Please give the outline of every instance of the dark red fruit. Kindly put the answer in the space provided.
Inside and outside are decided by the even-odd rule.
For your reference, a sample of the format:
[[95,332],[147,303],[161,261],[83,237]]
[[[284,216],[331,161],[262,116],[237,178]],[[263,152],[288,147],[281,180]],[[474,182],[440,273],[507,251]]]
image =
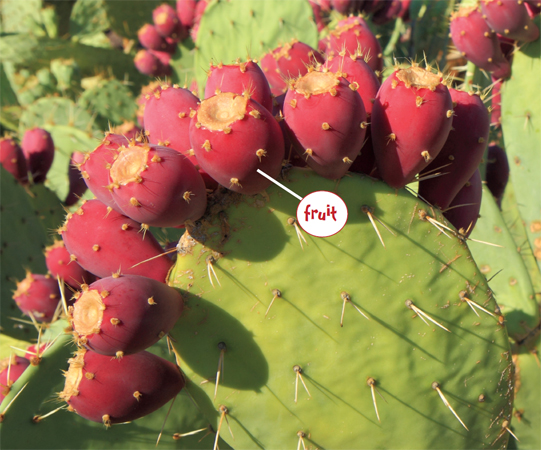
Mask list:
[[0,163],[4,169],[13,175],[16,180],[23,184],[28,182],[28,172],[26,159],[21,148],[12,138],[7,137],[0,139]]
[[482,14],[488,25],[497,33],[508,38],[524,42],[532,42],[539,38],[539,30],[530,17],[523,1],[513,0],[509,1],[493,0],[484,0],[480,2]]
[[103,278],[91,284],[82,286],[82,292],[77,292],[74,297],[76,301],[70,309],[71,320],[78,342],[90,349],[101,354],[120,357],[141,351],[151,346],[167,334],[181,315],[183,308],[183,300],[179,292],[163,283],[146,277],[133,275]]
[[178,18],[182,24],[186,29],[190,29],[194,24],[196,5],[196,0],[177,0],[176,5],[176,10]]
[[350,17],[340,21],[337,25],[324,40],[326,47],[326,52],[328,55],[337,54],[344,50],[349,54],[355,54],[359,52],[367,58],[367,63],[373,70],[379,74],[383,68],[383,58],[381,46],[379,42],[362,17]]
[[184,39],[187,35],[187,31],[178,18],[175,9],[171,6],[167,4],[162,4],[153,10],[153,20],[157,33],[164,37],[169,37],[176,41]]
[[50,322],[53,318],[54,314],[61,299],[59,286],[57,280],[48,275],[33,274],[28,271],[25,279],[18,283],[12,298],[23,313],[28,316],[33,315],[37,321],[44,322]]
[[159,408],[175,397],[185,385],[184,377],[177,366],[166,360],[147,352],[141,352],[116,359],[90,351],[81,349],[68,361],[70,365],[66,375],[64,390],[59,394],[60,398],[66,401],[74,412],[86,419],[108,425],[132,421],[151,413]]
[[[98,200],[83,201],[82,205],[75,213],[68,213],[64,224],[59,231],[71,258],[78,262],[82,267],[99,277],[108,277],[115,273],[142,275],[164,283],[172,264],[168,258],[161,256],[163,252],[161,246],[151,233],[139,223],[115,211]],[[154,257],[157,258],[134,267],[133,266]]]
[[458,230],[461,236],[468,237],[471,233],[478,219],[481,204],[482,192],[482,182],[479,170],[478,169],[458,193],[451,203],[448,209],[444,213],[445,218]]
[[435,74],[418,66],[413,66],[409,68],[397,70],[387,78],[380,88],[373,107],[371,128],[373,146],[378,170],[384,181],[397,190],[414,180],[415,175],[427,167],[440,151],[448,137],[452,122],[452,100],[447,87],[442,83],[441,74]]
[[[419,195],[431,204],[439,207],[444,210],[448,207],[459,191],[478,168],[487,145],[489,132],[489,115],[488,111],[479,95],[449,88],[450,94],[453,101],[453,116],[452,129],[442,149],[434,159],[419,176]],[[423,179],[440,172],[442,175],[433,178]]]
[[74,288],[78,289],[80,285],[90,283],[94,281],[95,277],[84,269],[75,261],[71,260],[70,254],[65,247],[64,242],[60,240],[45,248],[45,260],[47,268],[52,277],[55,279],[59,277],[64,280],[64,282]]
[[169,47],[164,37],[160,34],[155,26],[150,24],[146,24],[137,31],[139,40],[142,46],[148,50],[153,50],[164,51]]
[[481,13],[477,5],[461,7],[451,15],[450,28],[452,40],[456,47],[466,59],[481,68],[492,73],[495,78],[506,78],[510,76],[511,72],[511,66],[502,53],[498,39],[496,34],[486,22]]
[[253,99],[272,112],[272,98],[270,86],[264,73],[258,65],[256,61],[249,60],[246,62],[238,62],[232,65],[227,65],[219,64],[210,66],[207,81],[205,87],[205,99],[221,92],[232,92],[238,94],[248,93]]
[[338,73],[312,71],[291,83],[284,102],[284,115],[291,139],[300,155],[305,158],[308,165],[321,176],[331,179],[338,179],[348,171],[352,162],[360,152],[366,132],[366,114],[361,97],[356,91],[359,86],[355,83],[350,83]]
[[143,49],[139,51],[136,55],[134,59],[134,63],[138,71],[145,75],[154,76],[160,76],[169,75],[171,70],[169,66],[163,64],[161,60],[153,53],[148,50]]
[[188,220],[194,221],[198,219],[204,214],[206,206],[206,193],[205,184],[201,176],[193,164],[184,156],[175,150],[165,147],[148,144],[134,143],[128,146],[120,148],[117,157],[111,166],[109,173],[110,188],[115,202],[124,214],[136,221],[150,226],[163,227],[172,227],[182,225]]
[[43,183],[53,162],[55,150],[53,141],[51,135],[46,130],[39,128],[34,128],[25,132],[21,144],[22,150],[27,162],[28,169],[30,172],[34,183]]
[[233,191],[251,195],[262,191],[272,183],[257,172],[258,168],[274,179],[280,174],[284,155],[284,143],[280,128],[276,120],[268,110],[247,96],[230,93],[221,93],[202,101],[200,107],[190,123],[190,140],[200,167],[219,183]]
[[491,144],[488,149],[488,153],[486,169],[486,186],[491,192],[500,208],[501,206],[501,202],[509,177],[510,170],[506,152],[502,148],[495,144]]
[[6,358],[0,362],[0,404],[1,404],[10,391],[12,386],[22,374],[30,364],[29,360],[25,358],[14,355],[11,357]]

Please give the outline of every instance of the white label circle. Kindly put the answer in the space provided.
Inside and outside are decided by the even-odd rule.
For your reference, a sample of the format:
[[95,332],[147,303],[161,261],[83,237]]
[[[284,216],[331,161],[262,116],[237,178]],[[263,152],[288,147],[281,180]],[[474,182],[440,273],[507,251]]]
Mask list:
[[329,237],[339,232],[343,228],[347,221],[348,215],[348,210],[344,201],[337,195],[328,191],[316,191],[309,194],[302,199],[297,208],[297,221],[303,230],[309,234],[316,237]]

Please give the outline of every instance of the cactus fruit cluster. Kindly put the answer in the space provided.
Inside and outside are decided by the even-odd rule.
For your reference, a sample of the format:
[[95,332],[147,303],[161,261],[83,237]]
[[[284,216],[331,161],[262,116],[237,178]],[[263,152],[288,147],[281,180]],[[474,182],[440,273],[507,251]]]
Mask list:
[[2,292],[0,388],[0,427],[5,448],[304,448],[534,449],[540,447],[540,363],[541,224],[539,188],[541,102],[532,102],[531,79],[541,77],[539,6],[535,2],[483,0],[479,2],[272,0],[216,0],[140,1],[132,10],[130,2],[36,2],[37,16],[17,1],[2,2],[2,49],[10,49],[2,63],[1,218]]

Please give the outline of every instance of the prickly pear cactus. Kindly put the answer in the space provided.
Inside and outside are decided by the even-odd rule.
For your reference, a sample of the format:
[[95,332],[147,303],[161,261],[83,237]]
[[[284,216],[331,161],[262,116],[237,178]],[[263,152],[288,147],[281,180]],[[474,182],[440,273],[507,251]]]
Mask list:
[[[266,196],[215,195],[208,210],[214,213],[200,221],[181,238],[177,262],[169,282],[187,291],[188,312],[181,318],[172,332],[191,386],[203,386],[193,396],[222,438],[236,448],[291,448],[298,444],[328,448],[499,448],[505,446],[508,436],[500,426],[509,417],[513,392],[512,365],[506,332],[500,324],[496,305],[465,244],[456,238],[446,236],[427,220],[443,220],[404,191],[395,192],[385,184],[353,175],[336,183],[299,168],[288,173],[287,187],[302,196],[318,189],[338,193],[349,209],[348,223],[340,233],[326,239],[313,238],[298,228],[294,221],[298,200],[276,187],[269,188]],[[385,244],[384,249],[369,218],[373,218]]]

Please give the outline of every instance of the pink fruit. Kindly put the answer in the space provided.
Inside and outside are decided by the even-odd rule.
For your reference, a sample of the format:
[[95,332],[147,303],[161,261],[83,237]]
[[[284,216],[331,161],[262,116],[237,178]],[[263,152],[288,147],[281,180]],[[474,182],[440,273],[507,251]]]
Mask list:
[[52,165],[55,151],[53,141],[51,136],[46,130],[39,128],[33,128],[25,132],[21,144],[22,150],[27,162],[28,169],[30,172],[35,183],[43,183],[49,170]]
[[[452,128],[442,149],[419,176],[419,195],[431,204],[445,210],[461,189],[477,169],[481,161],[488,142],[489,128],[489,115],[488,111],[479,95],[449,88],[449,92],[453,101],[453,115]],[[427,176],[434,175],[439,172],[443,175],[433,178],[421,179]]]
[[190,140],[200,167],[219,183],[234,191],[250,195],[263,191],[271,182],[257,172],[258,168],[274,179],[280,174],[284,152],[284,143],[280,128],[276,120],[269,111],[246,95],[239,95],[232,93],[221,93],[202,101],[200,106],[190,123]]
[[118,154],[119,148],[123,145],[129,145],[129,140],[119,135],[108,133],[97,147],[91,152],[86,154],[83,161],[78,167],[87,186],[97,199],[116,210],[121,211],[113,199],[111,191],[106,187],[110,184],[108,176],[110,168]]
[[274,95],[279,95],[287,90],[287,80],[301,76],[308,72],[308,67],[312,67],[318,64],[323,64],[324,60],[318,51],[308,45],[293,39],[292,41],[276,48],[270,54],[266,54],[261,60],[261,66],[270,85]]
[[31,363],[25,358],[14,355],[11,357],[6,358],[0,362],[0,404],[1,404],[10,391],[12,386]]
[[108,427],[112,424],[133,421],[158,409],[176,396],[185,385],[184,377],[177,366],[166,360],[147,352],[141,352],[116,359],[90,351],[81,349],[70,359],[64,389],[58,396],[69,404],[70,409],[86,419],[103,424]]
[[59,302],[61,300],[59,286],[57,280],[48,275],[33,274],[28,271],[24,280],[18,283],[12,298],[23,313],[28,316],[33,315],[37,321],[44,322],[50,322],[53,318]]
[[387,78],[380,88],[373,107],[371,128],[373,147],[379,172],[385,182],[395,189],[401,188],[413,180],[416,174],[425,169],[440,151],[448,137],[452,122],[452,99],[446,86],[442,83],[441,74],[435,74],[418,66],[413,66],[409,68],[397,70]]
[[451,203],[447,211],[444,211],[444,216],[459,232],[461,236],[468,237],[472,231],[478,219],[481,204],[482,192],[482,182],[479,170],[477,170],[461,189]]
[[70,259],[70,254],[66,249],[63,241],[59,240],[53,244],[45,248],[45,260],[48,271],[55,280],[59,277],[64,280],[64,282],[74,288],[78,289],[80,285],[90,283],[94,281],[95,277],[80,266],[77,262]]
[[135,125],[133,121],[126,121],[119,125],[116,126],[111,129],[111,133],[114,134],[120,135],[130,140],[135,139],[133,140],[138,140],[142,136],[143,130],[139,127]]
[[[71,258],[79,263],[82,267],[99,277],[107,277],[115,273],[142,275],[164,283],[172,264],[168,258],[161,256],[163,252],[161,246],[151,233],[139,223],[115,211],[98,200],[84,201],[76,212],[67,214],[65,223],[59,230]],[[135,265],[155,257],[155,259],[133,267]]]
[[310,5],[312,9],[314,18],[318,31],[319,32],[321,32],[325,27],[325,23],[322,16],[322,12],[321,5],[315,0],[309,0]]
[[[147,101],[150,96],[161,89],[161,83],[158,81],[153,81],[147,85],[142,87],[140,95],[137,97],[136,102],[138,106],[137,117],[137,121],[142,128],[144,125],[144,112]],[[122,133],[115,133],[118,134],[124,134]]]
[[148,348],[167,334],[181,315],[183,308],[183,300],[179,292],[163,283],[143,276],[125,275],[124,276],[103,278],[91,284],[82,286],[82,291],[75,294],[76,301],[69,310],[71,322],[78,342],[100,354],[119,357],[138,352]]
[[284,120],[283,109],[284,102],[286,94],[285,93],[273,98],[273,115],[277,120],[281,130],[284,139],[285,157],[287,163],[297,167],[306,167],[307,165],[305,160],[295,151],[292,143],[289,137],[289,133],[287,130],[287,126]]
[[337,54],[344,50],[349,54],[356,54],[359,52],[368,59],[367,64],[378,74],[383,70],[383,58],[381,46],[379,42],[362,17],[350,17],[340,21],[337,25],[324,40],[326,44],[326,51],[328,55]]
[[170,74],[170,68],[162,63],[160,59],[153,53],[148,50],[139,50],[134,59],[134,63],[138,71],[145,75],[154,76],[162,76]]
[[525,42],[534,42],[539,36],[539,30],[530,17],[523,1],[513,0],[509,1],[493,0],[484,0],[480,2],[483,17],[492,30],[508,38]]
[[238,94],[248,93],[252,99],[258,102],[268,110],[272,112],[272,98],[270,86],[264,73],[257,64],[257,61],[249,60],[246,62],[238,62],[232,65],[224,65],[220,62],[217,66],[211,64],[205,88],[205,99],[220,92],[232,92]]
[[194,24],[196,5],[196,0],[177,0],[176,5],[176,10],[178,18],[182,24],[186,29],[190,29]]
[[16,180],[20,183],[25,184],[28,182],[27,163],[21,147],[11,138],[7,137],[0,139],[0,163],[4,169],[11,173]]
[[501,202],[509,177],[510,170],[506,152],[502,148],[495,144],[491,144],[488,149],[488,153],[486,169],[486,186],[491,192],[500,208],[501,206]]
[[511,72],[511,67],[509,63],[502,54],[499,42],[495,32],[490,27],[483,18],[478,6],[466,6],[460,8],[451,15],[450,27],[451,35],[454,44],[464,57],[482,69],[493,73],[494,78],[506,78],[510,76]]
[[296,150],[306,159],[308,165],[321,176],[331,179],[337,179],[344,175],[361,150],[366,131],[366,113],[360,95],[356,92],[358,83],[350,83],[338,73],[312,71],[292,82],[284,100],[284,118]]
[[150,24],[145,24],[137,31],[138,38],[142,46],[148,50],[152,50],[165,51],[168,45],[163,36],[160,34],[155,26]]
[[109,172],[110,189],[115,202],[124,214],[136,221],[150,226],[163,227],[172,227],[182,225],[188,220],[194,221],[198,219],[204,214],[206,206],[206,191],[204,181],[193,164],[184,156],[175,150],[164,147],[138,143],[121,148]]
[[218,185],[209,175],[200,168],[192,150],[189,135],[189,126],[191,118],[198,107],[200,101],[191,91],[176,85],[163,84],[152,93],[147,94],[144,116],[145,133],[151,144],[155,144],[168,147],[184,155],[193,164],[197,167],[208,189],[215,189]]
[[176,40],[180,40],[187,36],[187,31],[179,20],[176,12],[174,8],[167,4],[162,4],[153,10],[153,21],[157,32],[163,37],[170,37]]
[[68,207],[74,205],[87,190],[87,186],[78,167],[84,161],[85,155],[84,153],[77,151],[72,154],[70,159],[70,163],[68,168],[69,190],[65,203]]
[[208,5],[208,0],[198,0],[195,8],[194,21],[194,26],[199,24],[200,21]]

